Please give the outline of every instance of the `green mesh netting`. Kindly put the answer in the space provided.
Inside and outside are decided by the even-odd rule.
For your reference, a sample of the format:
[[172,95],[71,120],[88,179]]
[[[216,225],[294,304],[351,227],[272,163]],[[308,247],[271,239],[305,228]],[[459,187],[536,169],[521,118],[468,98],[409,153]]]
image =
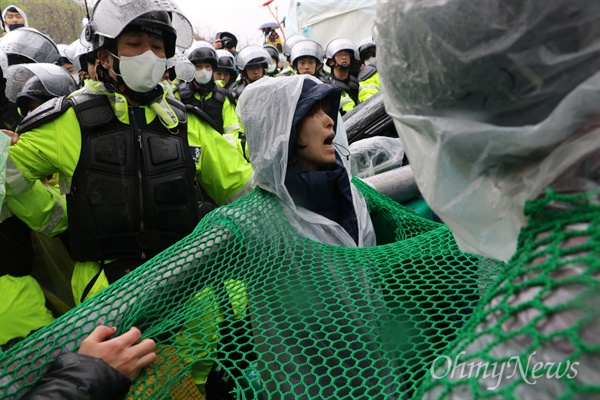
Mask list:
[[[557,346],[563,337],[570,345],[564,359],[586,361],[598,360],[598,336],[586,337],[588,327],[598,334],[597,323],[597,307],[590,309],[591,293],[597,293],[598,268],[598,207],[574,204],[561,218],[541,214],[535,225],[522,233],[520,251],[508,267],[501,263],[459,251],[447,227],[422,218],[356,180],[367,200],[379,242],[377,247],[357,249],[335,247],[304,239],[289,225],[276,198],[259,189],[234,204],[219,208],[204,219],[192,234],[97,295],[0,356],[0,392],[11,398],[19,398],[39,379],[45,367],[62,351],[73,351],[97,324],[118,326],[120,334],[135,325],[158,343],[158,359],[140,375],[131,388],[130,398],[203,398],[198,393],[212,393],[215,386],[228,389],[239,399],[343,399],[418,398],[452,392],[458,398],[494,395],[477,375],[457,381],[431,378],[440,357],[458,355],[486,360],[502,359],[502,345],[518,341],[522,346],[509,349],[510,356],[550,350],[543,346]],[[599,393],[600,383],[586,384],[565,377],[551,381],[564,386],[562,393]],[[551,330],[546,323],[574,308],[579,316]],[[500,394],[521,399],[518,379],[504,382]],[[546,295],[564,287],[574,290],[566,300],[547,301]],[[571,265],[576,261],[577,274],[561,269],[561,265]],[[520,292],[529,296],[518,301]],[[584,220],[589,228],[578,228]]]
[[529,225],[520,232],[517,252],[477,305],[473,318],[466,324],[454,345],[449,348],[418,391],[418,398],[582,399],[600,398],[600,207],[597,194],[559,195],[549,191],[544,199],[526,204],[525,213],[529,218]]

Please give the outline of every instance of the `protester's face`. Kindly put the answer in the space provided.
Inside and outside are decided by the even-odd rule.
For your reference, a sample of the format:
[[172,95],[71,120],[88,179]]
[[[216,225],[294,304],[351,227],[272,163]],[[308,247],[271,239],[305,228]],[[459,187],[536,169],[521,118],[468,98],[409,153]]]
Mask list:
[[24,24],[25,22],[23,17],[20,13],[16,12],[8,11],[7,12],[5,16],[5,24],[7,25],[20,24]]
[[315,58],[311,57],[302,57],[298,59],[297,64],[297,70],[299,74],[303,74],[316,75],[317,65]]
[[230,75],[228,72],[218,71],[213,71],[213,78],[215,81],[220,80],[222,80],[226,86],[227,84],[228,86],[230,79]]
[[309,170],[316,171],[327,165],[335,163],[335,150],[333,144],[333,140],[335,136],[334,128],[334,122],[326,111],[330,106],[322,101],[316,104],[307,114],[299,124],[294,153],[300,164]]
[[246,73],[247,77],[250,82],[253,82],[263,77],[264,74],[264,70],[262,65],[254,65],[246,67]]

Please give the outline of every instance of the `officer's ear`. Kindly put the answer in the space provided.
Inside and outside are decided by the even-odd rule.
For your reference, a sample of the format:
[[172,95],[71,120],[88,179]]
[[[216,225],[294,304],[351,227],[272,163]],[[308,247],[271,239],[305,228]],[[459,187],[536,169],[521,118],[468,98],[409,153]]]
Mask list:
[[99,49],[97,53],[97,57],[101,66],[107,70],[108,70],[112,67],[111,63],[112,59],[112,55],[110,53],[107,49]]

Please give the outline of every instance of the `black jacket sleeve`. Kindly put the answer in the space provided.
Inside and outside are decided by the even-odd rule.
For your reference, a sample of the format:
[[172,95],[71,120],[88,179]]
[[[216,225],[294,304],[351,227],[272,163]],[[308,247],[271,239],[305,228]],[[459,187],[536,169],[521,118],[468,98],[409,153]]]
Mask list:
[[51,365],[39,382],[21,400],[95,400],[109,400],[124,399],[131,384],[130,380],[111,367],[100,359],[75,353],[65,353],[58,357]]

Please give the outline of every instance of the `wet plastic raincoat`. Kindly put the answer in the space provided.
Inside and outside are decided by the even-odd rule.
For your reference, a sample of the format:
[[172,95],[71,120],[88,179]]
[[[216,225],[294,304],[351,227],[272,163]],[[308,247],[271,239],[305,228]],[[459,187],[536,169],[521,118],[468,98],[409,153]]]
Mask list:
[[[285,206],[285,212],[288,219],[297,230],[303,235],[320,242],[349,247],[358,246],[345,229],[339,224],[312,211],[296,205],[284,183],[288,164],[290,133],[292,129],[295,111],[301,94],[304,81],[308,79],[321,84],[318,79],[308,75],[294,75],[296,76],[273,78],[265,77],[246,88],[238,103],[238,113],[246,131],[251,162],[253,166],[257,185],[266,190],[275,194]],[[351,183],[352,199],[358,225],[359,236],[358,247],[375,245],[375,235],[364,198]],[[347,148],[347,140],[345,131],[339,113],[335,142],[337,148]],[[346,172],[350,178],[349,170],[346,166]]]

